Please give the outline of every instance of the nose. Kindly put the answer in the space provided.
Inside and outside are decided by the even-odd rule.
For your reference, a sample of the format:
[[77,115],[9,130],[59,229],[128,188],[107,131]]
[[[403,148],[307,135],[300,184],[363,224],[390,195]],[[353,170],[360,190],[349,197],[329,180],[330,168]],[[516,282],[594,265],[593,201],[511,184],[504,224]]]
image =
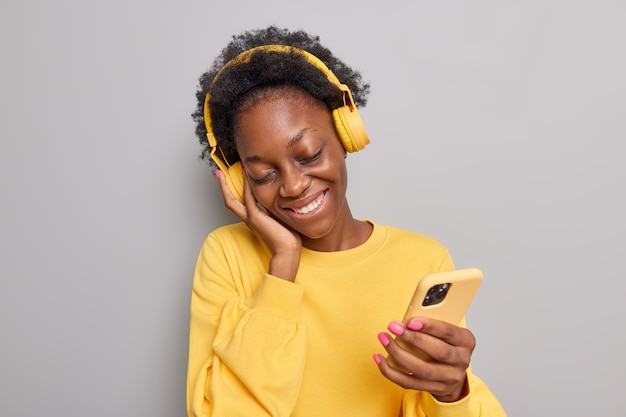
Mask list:
[[306,175],[297,167],[293,166],[283,171],[283,175],[281,175],[282,182],[279,189],[279,193],[281,197],[299,197],[309,186],[311,181],[308,175]]

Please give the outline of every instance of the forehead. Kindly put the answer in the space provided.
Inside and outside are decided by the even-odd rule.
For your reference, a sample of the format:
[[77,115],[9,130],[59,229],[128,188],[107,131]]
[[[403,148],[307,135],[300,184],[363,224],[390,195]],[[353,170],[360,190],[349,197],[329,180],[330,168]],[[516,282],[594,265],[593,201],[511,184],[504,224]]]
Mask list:
[[309,106],[326,106],[323,102],[317,99],[309,93],[297,87],[289,85],[283,85],[279,86],[266,86],[259,88],[247,93],[236,112],[236,122],[240,116],[261,104],[266,104],[270,102],[281,101],[292,103],[293,105],[300,104],[305,104]]
[[237,147],[240,152],[251,146],[261,145],[270,142],[277,146],[279,141],[289,141],[307,131],[317,131],[330,129],[334,131],[331,114],[327,107],[321,102],[307,94],[296,90],[285,91],[270,90],[252,100],[248,100],[242,107],[237,116],[234,127],[234,136]]

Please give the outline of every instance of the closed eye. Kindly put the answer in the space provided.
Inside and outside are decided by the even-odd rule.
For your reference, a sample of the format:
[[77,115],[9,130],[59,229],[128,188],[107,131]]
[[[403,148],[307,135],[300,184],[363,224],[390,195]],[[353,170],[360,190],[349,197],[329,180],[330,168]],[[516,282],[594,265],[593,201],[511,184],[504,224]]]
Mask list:
[[274,177],[275,173],[276,172],[272,172],[266,175],[261,178],[258,178],[258,179],[251,176],[249,176],[249,177],[253,183],[259,185],[265,183],[269,181]]
[[308,164],[313,162],[319,159],[321,156],[323,152],[323,149],[321,149],[313,155],[312,156],[300,159],[299,158],[299,163],[302,164]]

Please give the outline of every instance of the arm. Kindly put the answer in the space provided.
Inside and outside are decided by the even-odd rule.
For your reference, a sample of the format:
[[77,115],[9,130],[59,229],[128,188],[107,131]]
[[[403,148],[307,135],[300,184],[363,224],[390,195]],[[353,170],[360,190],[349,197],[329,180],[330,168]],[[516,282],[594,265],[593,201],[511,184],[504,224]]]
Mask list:
[[[188,373],[187,405],[189,416],[289,416],[294,406],[301,382],[306,352],[306,338],[304,325],[299,322],[299,308],[304,288],[293,283],[300,262],[301,240],[297,234],[287,229],[258,207],[247,180],[244,175],[244,204],[235,199],[228,187],[224,175],[218,170],[217,174],[226,207],[244,221],[267,245],[271,253],[267,273],[260,272],[267,266],[249,267],[250,262],[244,262],[233,270],[229,262],[222,246],[212,239],[208,239],[199,257],[194,278],[191,306],[189,366]],[[256,253],[261,249],[253,244],[245,249],[240,248],[245,243],[239,240],[236,244],[242,252]],[[247,268],[246,281],[241,278]]]
[[[473,335],[466,327],[465,319],[457,326],[436,320],[420,317],[408,321],[408,323],[392,322],[388,329],[398,338],[402,338],[405,346],[412,346],[413,351],[405,351],[388,332],[379,334],[379,339],[396,364],[405,371],[397,370],[381,355],[374,355],[380,370],[386,378],[406,389],[403,400],[402,409],[402,417],[506,417],[504,410],[484,382],[474,375],[471,370],[470,361],[476,343]],[[454,263],[448,254],[444,260],[433,272],[450,271],[454,269]]]
[[192,290],[187,391],[187,407],[189,416],[289,416],[293,408],[301,381],[306,350],[306,339],[304,325],[298,321],[300,301],[303,293],[303,287],[266,274],[258,278],[258,288],[250,288],[244,283],[235,281],[226,261],[223,248],[210,236],[201,250],[197,265]]

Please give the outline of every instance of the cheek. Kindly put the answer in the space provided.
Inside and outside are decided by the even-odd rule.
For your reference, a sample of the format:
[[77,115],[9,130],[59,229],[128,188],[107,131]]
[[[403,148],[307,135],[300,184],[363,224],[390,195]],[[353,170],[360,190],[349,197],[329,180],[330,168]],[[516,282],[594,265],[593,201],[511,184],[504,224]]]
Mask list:
[[347,172],[346,159],[339,155],[330,160],[326,167],[326,170],[332,173],[337,179],[341,181],[345,181],[347,176]]
[[257,186],[251,185],[251,190],[257,202],[266,208],[272,205],[276,193],[272,186],[268,185],[261,186]]

